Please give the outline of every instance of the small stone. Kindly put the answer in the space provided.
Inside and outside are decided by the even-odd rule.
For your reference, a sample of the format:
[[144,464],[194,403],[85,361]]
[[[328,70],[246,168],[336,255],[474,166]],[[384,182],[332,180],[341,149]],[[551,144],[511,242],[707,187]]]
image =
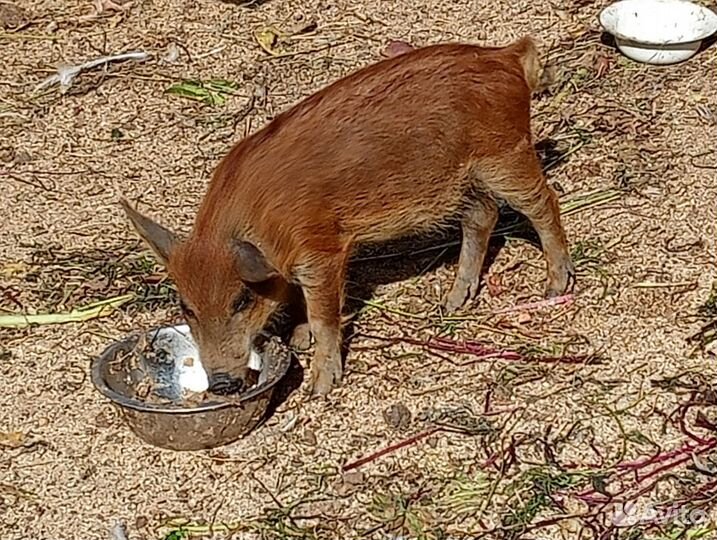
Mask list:
[[409,427],[411,422],[411,411],[402,403],[397,403],[390,406],[383,411],[383,418],[387,425],[394,429],[403,430]]
[[210,457],[220,462],[223,461],[227,461],[231,459],[231,456],[226,452],[222,450],[216,450],[210,454]]
[[15,148],[11,146],[0,147],[0,162],[9,163],[14,161],[16,154]]
[[302,436],[302,439],[304,443],[310,446],[317,446],[317,438],[315,434],[312,430],[308,429],[304,429]]
[[111,419],[104,411],[97,414],[95,418],[95,424],[97,428],[104,429],[108,428],[113,424]]
[[30,162],[34,159],[33,158],[27,151],[23,150],[20,150],[16,152],[15,157],[15,163],[18,164],[25,164]]
[[97,470],[95,466],[90,466],[83,471],[80,476],[81,480],[85,481],[95,476]]
[[365,475],[360,471],[351,471],[342,475],[341,479],[338,479],[335,485],[335,492],[341,497],[346,497],[357,491],[365,483]]
[[110,528],[109,536],[110,540],[128,540],[127,532],[126,527],[122,521],[118,521]]
[[343,474],[343,482],[352,485],[359,485],[364,483],[365,477],[364,473],[360,471],[351,471]]
[[8,30],[17,29],[22,27],[29,23],[30,19],[27,11],[13,4],[7,3],[0,3],[0,28]]
[[136,529],[141,529],[145,528],[148,524],[149,520],[144,516],[140,516],[135,517],[135,522],[134,524]]
[[179,47],[174,43],[170,43],[167,48],[167,52],[163,58],[163,60],[168,63],[175,63],[179,58],[181,53]]

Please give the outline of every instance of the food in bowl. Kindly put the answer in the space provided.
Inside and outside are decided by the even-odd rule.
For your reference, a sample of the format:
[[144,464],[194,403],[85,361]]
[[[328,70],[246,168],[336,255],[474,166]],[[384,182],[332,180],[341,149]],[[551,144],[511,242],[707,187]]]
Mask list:
[[254,378],[251,385],[237,393],[229,395],[214,395],[206,389],[201,362],[187,325],[159,328],[145,334],[136,334],[110,345],[92,364],[92,380],[97,389],[119,409],[131,430],[145,441],[156,446],[176,450],[199,450],[228,444],[249,433],[265,419],[274,389],[287,372],[291,361],[291,352],[277,337],[266,341],[261,351],[254,351],[250,365]]

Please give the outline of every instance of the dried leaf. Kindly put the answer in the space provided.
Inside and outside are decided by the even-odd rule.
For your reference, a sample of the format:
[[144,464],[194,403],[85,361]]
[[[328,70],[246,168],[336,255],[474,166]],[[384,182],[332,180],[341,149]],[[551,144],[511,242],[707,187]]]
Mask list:
[[591,478],[591,483],[594,490],[598,493],[607,496],[611,496],[607,489],[607,484],[605,476],[596,475]]
[[345,473],[338,478],[334,484],[334,488],[337,494],[341,497],[346,497],[361,489],[361,488],[365,482],[365,475],[360,471],[351,471]]
[[0,277],[10,278],[19,275],[24,274],[29,267],[29,265],[21,261],[6,264],[0,267]]
[[0,432],[0,446],[10,448],[19,448],[25,445],[26,440],[26,436],[24,433],[17,431],[11,432]]
[[254,36],[257,42],[262,48],[265,51],[272,56],[276,56],[280,54],[278,48],[282,34],[280,31],[270,27],[254,32]]
[[611,58],[607,56],[603,55],[599,55],[596,62],[596,77],[601,78],[608,73],[612,64]]
[[128,10],[133,5],[134,1],[122,0],[95,0],[95,8],[98,15],[102,14],[106,12],[123,12]]
[[382,412],[383,418],[387,425],[396,430],[404,430],[410,426],[412,414],[405,404],[399,402],[388,407]]

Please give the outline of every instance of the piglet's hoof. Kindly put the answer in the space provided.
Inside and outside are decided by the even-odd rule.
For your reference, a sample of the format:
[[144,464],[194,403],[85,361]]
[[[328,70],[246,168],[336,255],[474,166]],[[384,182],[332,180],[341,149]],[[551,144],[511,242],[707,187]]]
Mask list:
[[573,263],[569,260],[564,262],[559,272],[556,277],[551,277],[546,287],[545,298],[550,299],[564,295],[573,291],[576,283],[576,274]]
[[474,295],[473,291],[471,289],[471,284],[457,280],[442,303],[445,312],[450,315],[455,313],[465,305]]
[[342,378],[342,370],[340,360],[337,367],[335,362],[328,363],[320,370],[312,371],[310,392],[313,397],[319,397],[328,395],[331,391],[333,389],[338,386]]
[[292,347],[298,350],[306,350],[310,347],[311,343],[311,338],[310,325],[307,323],[303,323],[298,325],[295,327],[291,337],[290,344]]
[[455,295],[448,295],[442,303],[443,309],[446,315],[452,315],[456,313],[463,305],[463,301]]

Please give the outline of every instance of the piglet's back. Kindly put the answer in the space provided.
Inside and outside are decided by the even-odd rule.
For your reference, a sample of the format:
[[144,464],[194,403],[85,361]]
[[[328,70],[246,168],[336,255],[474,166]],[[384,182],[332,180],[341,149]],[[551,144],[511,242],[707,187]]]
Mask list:
[[374,64],[332,84],[282,114],[257,133],[237,144],[219,164],[196,220],[194,235],[241,237],[257,243],[280,269],[287,271],[303,251],[328,251],[339,249],[348,238],[359,241],[377,241],[430,228],[460,211],[470,168],[476,162],[515,147],[530,139],[530,96],[539,66],[533,42],[526,38],[504,49],[452,44],[422,48]]

